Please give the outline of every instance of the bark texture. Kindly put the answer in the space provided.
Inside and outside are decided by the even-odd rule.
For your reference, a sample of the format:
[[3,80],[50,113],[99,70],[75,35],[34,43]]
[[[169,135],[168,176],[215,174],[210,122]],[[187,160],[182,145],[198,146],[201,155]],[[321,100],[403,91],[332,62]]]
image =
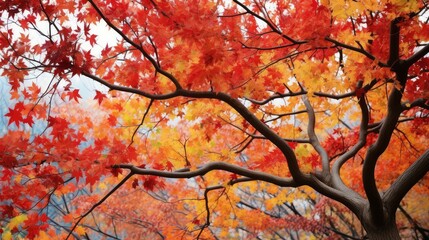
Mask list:
[[401,239],[398,228],[397,227],[395,219],[394,218],[392,219],[388,219],[384,225],[379,226],[372,224],[364,224],[364,226],[367,232],[367,238],[365,239],[374,240],[399,240]]

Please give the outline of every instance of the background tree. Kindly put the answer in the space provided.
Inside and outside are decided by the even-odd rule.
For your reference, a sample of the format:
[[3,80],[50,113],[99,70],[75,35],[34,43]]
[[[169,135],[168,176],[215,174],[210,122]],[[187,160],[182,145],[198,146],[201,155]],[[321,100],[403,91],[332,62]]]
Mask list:
[[0,41],[2,74],[10,87],[3,101],[12,100],[3,110],[8,122],[0,143],[2,237],[8,239],[14,236],[76,238],[93,234],[114,238],[149,236],[164,238],[185,237],[196,238],[296,238],[306,236],[352,238],[366,236],[371,239],[398,239],[402,236],[420,238],[428,236],[427,223],[429,152],[428,147],[429,85],[428,6],[426,1],[250,1],[77,1],[73,0],[41,1],[10,0],[0,3],[1,15]]

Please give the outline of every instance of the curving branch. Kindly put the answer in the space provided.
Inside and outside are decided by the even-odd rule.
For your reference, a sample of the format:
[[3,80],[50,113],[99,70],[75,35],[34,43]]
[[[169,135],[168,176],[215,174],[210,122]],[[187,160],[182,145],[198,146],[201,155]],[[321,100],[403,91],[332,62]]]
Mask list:
[[377,141],[369,147],[364,161],[362,173],[364,188],[370,204],[371,215],[374,219],[374,223],[381,224],[383,223],[384,210],[382,200],[378,191],[375,180],[375,167],[378,160],[382,153],[386,150],[400,115],[400,100],[402,96],[401,92],[395,88],[392,91],[389,97],[388,104],[388,111],[387,115],[383,121]]
[[361,97],[359,100],[359,104],[361,111],[362,116],[360,125],[358,142],[349,150],[340,156],[334,164],[333,164],[331,173],[332,175],[332,183],[334,187],[355,197],[356,198],[361,198],[361,196],[354,191],[347,187],[342,180],[340,174],[341,167],[350,159],[357,154],[358,151],[364,147],[366,143],[366,139],[368,132],[367,133],[369,119],[369,115],[368,108],[366,104],[365,97]]
[[297,187],[305,185],[308,185],[326,196],[341,202],[351,209],[358,216],[362,209],[364,203],[361,198],[350,197],[350,196],[336,189],[330,187],[313,175],[304,178],[303,182],[299,182],[294,179],[281,177],[259,171],[251,170],[227,163],[223,162],[213,162],[206,164],[196,170],[191,171],[189,168],[180,169],[172,172],[140,168],[131,164],[120,164],[112,166],[112,168],[121,168],[130,170],[130,175],[148,175],[169,178],[173,178],[177,179],[182,178],[191,178],[204,175],[212,171],[221,170],[240,175],[244,177],[229,181],[228,184],[231,185],[242,182],[257,181],[262,181],[274,184],[281,187]]
[[251,170],[227,163],[223,162],[211,162],[201,167],[196,170],[191,171],[190,169],[183,169],[179,171],[170,172],[151,169],[146,169],[140,168],[130,164],[120,164],[112,166],[114,168],[119,168],[131,170],[130,174],[145,175],[149,175],[162,177],[169,178],[191,178],[204,175],[214,170],[221,170],[230,172],[239,175],[243,176],[248,178],[240,178],[240,182],[254,180],[259,180],[275,184],[279,186],[286,187],[297,187],[301,185],[290,178],[279,177],[259,171]]
[[393,183],[383,196],[383,201],[389,204],[388,207],[389,210],[394,211],[399,207],[400,202],[405,196],[412,187],[416,184],[426,175],[429,170],[429,148],[408,168],[404,172],[403,174],[399,176],[397,180]]
[[164,100],[179,96],[177,92],[173,92],[165,94],[153,94],[134,88],[122,86],[110,83],[103,79],[88,72],[84,71],[81,74],[107,87],[111,90],[115,90],[123,92],[131,93],[155,100]]
[[321,145],[315,132],[315,123],[316,119],[314,110],[308,99],[308,98],[305,94],[302,98],[302,99],[307,109],[308,117],[309,117],[308,130],[308,135],[310,139],[310,143],[313,147],[318,153],[321,157],[322,161],[322,174],[325,179],[325,180],[329,180],[330,176],[330,170],[329,157],[326,151]]
[[302,184],[306,184],[310,180],[308,176],[304,174],[300,171],[296,156],[295,154],[288,144],[276,133],[268,126],[253,114],[240,100],[236,99],[225,93],[219,92],[221,93],[210,92],[212,91],[199,92],[191,91],[183,89],[178,89],[176,92],[178,95],[186,97],[197,98],[216,99],[224,102],[238,112],[244,119],[282,151],[287,161],[288,167],[292,176],[296,182]]

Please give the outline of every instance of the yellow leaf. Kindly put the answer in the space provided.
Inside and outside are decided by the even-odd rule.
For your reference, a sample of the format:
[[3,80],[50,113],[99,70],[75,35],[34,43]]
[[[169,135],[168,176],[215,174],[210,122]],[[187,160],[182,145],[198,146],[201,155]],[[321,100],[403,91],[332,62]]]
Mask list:
[[22,175],[16,175],[15,178],[15,182],[20,183],[21,183],[22,177]]
[[99,184],[98,187],[100,190],[106,190],[107,189],[107,185],[103,182]]
[[3,232],[2,236],[2,240],[11,240],[12,239],[12,235],[10,231],[7,231]]
[[49,240],[53,238],[49,236],[48,235],[47,233],[43,231],[39,231],[39,233],[37,237],[35,238],[38,240]]
[[78,234],[80,235],[84,235],[86,231],[85,230],[82,226],[77,226],[74,231]]
[[270,198],[272,199],[265,200],[265,206],[267,210],[271,210],[277,205],[278,201],[276,198]]
[[25,214],[21,214],[11,219],[7,226],[7,228],[11,230],[15,228],[19,225],[26,220],[27,220],[27,215]]
[[295,150],[296,156],[299,158],[301,158],[309,155],[309,150],[308,152],[307,145],[305,144],[301,144],[303,145],[298,145]]

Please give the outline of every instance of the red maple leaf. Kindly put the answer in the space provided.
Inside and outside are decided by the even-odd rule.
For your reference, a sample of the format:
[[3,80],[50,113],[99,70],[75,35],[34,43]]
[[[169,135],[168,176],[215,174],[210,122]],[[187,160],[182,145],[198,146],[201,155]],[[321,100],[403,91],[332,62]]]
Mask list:
[[105,97],[106,99],[106,94],[101,93],[100,91],[96,90],[96,94],[94,98],[94,100],[98,100],[99,105],[101,105],[101,101],[102,102]]
[[5,217],[5,218],[8,217],[10,218],[14,216],[15,215],[14,212],[14,207],[9,205],[4,205],[0,206],[0,211],[1,215],[0,216]]
[[290,148],[295,149],[297,146],[297,142],[288,142],[289,147],[292,147]]
[[231,174],[230,175],[230,180],[232,181],[233,180],[237,180],[238,179],[238,175],[234,173],[233,173]]
[[2,173],[2,178],[1,176],[0,181],[10,181],[10,180],[14,173],[11,169],[5,168],[3,168]]
[[191,222],[196,225],[200,225],[200,220],[199,219],[195,219]]
[[17,103],[13,109],[11,108],[9,108],[9,111],[5,116],[9,117],[8,127],[11,123],[15,123],[18,128],[19,126],[19,122],[23,121],[25,119],[23,119],[21,111],[22,111],[21,104]]
[[276,148],[276,149],[269,151],[269,152],[263,159],[255,162],[255,166],[253,167],[260,169],[264,169],[273,165],[280,163],[284,161],[284,156],[280,149]]
[[40,215],[36,213],[32,213],[28,215],[27,220],[24,221],[24,227],[28,233],[26,237],[29,239],[33,239],[38,235],[40,231],[46,230],[48,228],[48,224],[46,223],[48,218],[47,218],[46,214],[42,214]]
[[109,116],[107,120],[108,120],[110,126],[116,126],[117,120],[118,119],[114,116],[110,114],[109,115]]
[[158,163],[154,163],[153,165],[152,163],[152,168],[158,170],[164,170],[165,168],[163,165]]
[[99,182],[100,177],[99,175],[92,173],[87,173],[86,176],[86,183],[90,185],[91,188],[98,180]]
[[165,167],[168,171],[172,171],[173,167],[174,168],[173,164],[169,161],[166,162],[166,167]]
[[91,47],[92,45],[93,47],[96,42],[96,39],[97,35],[91,34],[87,37],[87,39],[90,43]]
[[147,176],[149,177],[145,177],[143,184],[143,186],[146,190],[151,191],[153,191],[155,186],[157,182],[156,177],[154,176]]
[[48,127],[52,127],[51,135],[55,138],[59,139],[63,139],[64,138],[64,134],[68,128],[68,121],[60,117],[53,117],[49,116],[48,119]]
[[27,88],[29,89],[28,90],[31,92],[32,96],[36,98],[40,92],[41,90],[39,86],[33,82],[31,86]]
[[118,168],[113,168],[112,167],[111,172],[115,177],[118,177],[119,174],[122,174],[122,169]]
[[110,46],[109,48],[107,44],[106,47],[101,51],[101,55],[103,56],[107,56],[107,54],[111,51],[111,47]]
[[132,187],[135,189],[138,185],[139,187],[139,184],[138,179],[134,179],[132,183]]
[[33,118],[31,114],[28,114],[26,118],[22,120],[23,123],[27,123],[31,128],[33,124],[34,123]]
[[71,171],[71,175],[75,178],[77,183],[78,183],[80,179],[82,176],[82,170],[78,169],[73,170]]
[[79,94],[79,90],[77,89],[75,89],[75,90],[67,92],[67,96],[69,97],[69,101],[70,100],[74,99],[76,102],[79,102],[78,98],[82,98],[81,97]]
[[86,24],[85,22],[84,27],[84,32],[85,36],[88,36],[89,34],[90,28],[90,24]]

